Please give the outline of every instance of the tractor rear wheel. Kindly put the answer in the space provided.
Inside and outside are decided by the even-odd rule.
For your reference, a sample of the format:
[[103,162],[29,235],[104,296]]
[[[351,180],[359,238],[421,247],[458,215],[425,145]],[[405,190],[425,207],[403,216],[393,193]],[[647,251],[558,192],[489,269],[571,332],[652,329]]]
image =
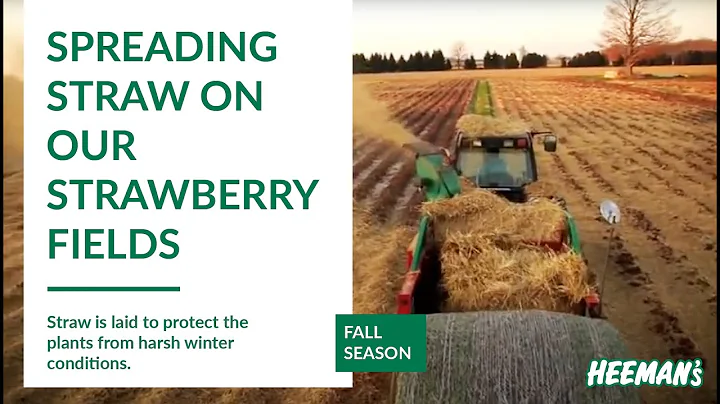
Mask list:
[[631,387],[586,387],[586,374],[590,360],[598,358],[628,358],[626,348],[617,331],[608,322],[572,315],[539,311],[510,311],[502,312],[456,313],[427,315],[427,373],[401,373],[396,376],[395,399],[396,404],[428,404],[432,403],[475,404],[487,403],[620,404],[639,403],[638,390]]

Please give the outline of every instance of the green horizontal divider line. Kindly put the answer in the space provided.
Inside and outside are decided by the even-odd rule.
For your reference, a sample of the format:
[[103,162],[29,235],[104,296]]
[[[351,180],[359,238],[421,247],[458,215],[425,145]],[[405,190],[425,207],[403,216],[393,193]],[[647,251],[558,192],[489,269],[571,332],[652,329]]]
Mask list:
[[50,286],[46,288],[48,292],[180,292],[180,286],[102,286]]

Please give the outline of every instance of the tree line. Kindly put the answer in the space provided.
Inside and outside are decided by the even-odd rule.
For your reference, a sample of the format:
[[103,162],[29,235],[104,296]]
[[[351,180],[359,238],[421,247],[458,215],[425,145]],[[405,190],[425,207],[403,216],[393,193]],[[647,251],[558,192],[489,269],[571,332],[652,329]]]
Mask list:
[[[453,69],[453,65],[450,59],[446,57],[441,50],[430,51],[417,51],[406,58],[402,55],[397,59],[393,53],[387,54],[373,53],[368,57],[361,53],[353,54],[353,73],[376,73],[422,71],[440,71]],[[505,69],[546,67],[548,63],[547,56],[534,53],[529,53],[520,58],[514,53],[504,56],[497,53],[486,52],[482,60],[482,66],[478,66],[478,62],[472,54],[461,63],[462,68],[470,70],[479,68],[490,69]]]
[[[374,53],[367,57],[363,53],[353,54],[353,73],[377,73],[423,71],[438,71],[449,70],[453,68],[453,62],[443,54],[442,50],[426,51],[417,51],[406,58],[401,55],[397,60],[393,53],[387,54]],[[489,51],[484,54],[481,65],[472,54],[461,62],[462,68],[467,70],[480,69],[507,69],[548,67],[548,56],[530,52],[521,57],[514,53],[503,55]],[[632,64],[636,66],[695,65],[715,65],[717,61],[717,51],[696,51],[692,50],[672,54],[662,53],[649,58],[640,59]],[[579,53],[572,57],[559,57],[561,67],[589,67],[622,66],[626,63],[621,57],[611,61],[602,51],[591,51],[583,53]]]
[[439,71],[448,70],[452,68],[450,60],[444,56],[442,50],[435,50],[431,53],[427,51],[423,52],[419,51],[410,55],[406,58],[401,55],[397,60],[393,54],[384,54],[374,53],[367,57],[363,53],[353,54],[353,73],[374,73],[397,72],[424,71]]
[[[490,53],[489,51],[484,54],[482,68],[487,69],[503,69],[532,68],[547,67],[548,63],[548,57],[545,55],[541,55],[533,52],[525,54],[520,57],[514,52],[504,56],[496,52]],[[470,68],[478,68],[474,66]]]
[[[635,66],[656,66],[679,65],[713,65],[717,64],[717,51],[699,51],[691,50],[680,52],[675,54],[661,53],[650,57],[637,59],[633,64]],[[591,67],[614,66],[625,66],[625,59],[621,56],[613,61],[600,51],[593,51],[575,55],[571,58],[561,58],[561,67]]]

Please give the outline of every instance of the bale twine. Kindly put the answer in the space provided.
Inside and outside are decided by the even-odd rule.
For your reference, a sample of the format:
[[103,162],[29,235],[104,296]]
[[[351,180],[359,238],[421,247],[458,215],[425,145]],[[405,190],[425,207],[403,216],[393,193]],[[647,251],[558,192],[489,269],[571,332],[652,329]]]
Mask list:
[[586,373],[590,359],[628,357],[625,345],[618,333],[609,323],[578,316],[540,311],[491,312],[438,314],[427,316],[427,329],[428,367],[426,373],[399,373],[396,380],[396,404],[481,404],[485,403],[516,404],[544,403],[549,404],[631,404],[640,403],[637,388],[605,387],[586,388]]

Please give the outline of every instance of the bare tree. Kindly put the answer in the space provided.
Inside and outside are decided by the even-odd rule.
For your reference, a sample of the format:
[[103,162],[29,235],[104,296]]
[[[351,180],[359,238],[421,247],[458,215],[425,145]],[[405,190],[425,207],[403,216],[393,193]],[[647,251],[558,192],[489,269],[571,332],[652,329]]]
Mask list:
[[605,49],[615,49],[622,56],[628,74],[632,76],[632,70],[636,63],[655,48],[666,44],[674,40],[680,31],[672,25],[671,17],[674,11],[668,8],[670,0],[612,0],[605,10],[606,22],[605,27],[601,33]]
[[518,51],[518,56],[521,61],[527,54],[528,53],[524,45],[520,47]]
[[462,62],[466,56],[465,42],[459,41],[453,45],[452,52],[452,56],[455,58],[457,70],[462,68]]

